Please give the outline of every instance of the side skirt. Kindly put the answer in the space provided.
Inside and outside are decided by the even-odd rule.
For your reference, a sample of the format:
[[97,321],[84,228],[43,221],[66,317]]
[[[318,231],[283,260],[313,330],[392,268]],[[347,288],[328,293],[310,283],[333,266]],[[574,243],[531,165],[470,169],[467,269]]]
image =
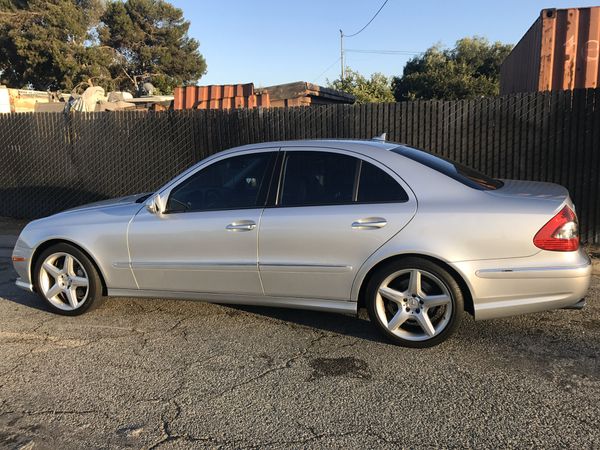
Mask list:
[[245,305],[252,305],[289,308],[321,311],[357,315],[357,303],[352,301],[327,300],[281,297],[255,296],[247,295],[186,292],[145,290],[123,289],[108,289],[108,296],[127,297],[165,298],[176,299],[198,300],[213,303]]

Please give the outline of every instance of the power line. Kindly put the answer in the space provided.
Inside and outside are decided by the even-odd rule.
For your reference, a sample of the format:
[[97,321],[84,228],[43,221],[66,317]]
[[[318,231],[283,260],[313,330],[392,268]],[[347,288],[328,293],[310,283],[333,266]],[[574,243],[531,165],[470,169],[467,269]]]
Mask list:
[[355,33],[348,35],[344,35],[343,31],[340,28],[340,59],[339,57],[340,63],[340,79],[343,80],[344,78],[344,68],[345,64],[344,59],[344,48],[343,41],[344,37],[352,37],[356,36],[366,29],[373,21],[379,14],[388,2],[390,0],[385,0],[378,10],[373,16],[360,30]]
[[424,52],[411,51],[405,50],[379,50],[357,49],[345,49],[344,52],[363,53],[373,54],[394,55],[419,55]]
[[364,27],[363,27],[357,32],[353,34],[347,35],[343,35],[346,37],[353,37],[359,34],[367,28],[373,21],[381,11],[388,2],[390,0],[385,0],[384,2],[379,9],[375,14]]
[[338,57],[335,61],[328,66],[319,76],[314,79],[313,83],[315,83],[317,81],[334,66],[340,59],[340,57]]

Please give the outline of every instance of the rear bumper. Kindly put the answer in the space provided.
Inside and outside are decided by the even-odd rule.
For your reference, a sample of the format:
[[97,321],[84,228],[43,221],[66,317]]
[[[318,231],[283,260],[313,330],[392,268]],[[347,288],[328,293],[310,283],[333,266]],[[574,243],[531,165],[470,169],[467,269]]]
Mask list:
[[473,297],[475,320],[483,320],[536,312],[573,306],[585,297],[590,284],[592,271],[591,260],[582,248],[576,252],[563,253],[542,251],[532,257],[497,260],[474,261],[455,263],[455,267],[462,273],[470,287]]

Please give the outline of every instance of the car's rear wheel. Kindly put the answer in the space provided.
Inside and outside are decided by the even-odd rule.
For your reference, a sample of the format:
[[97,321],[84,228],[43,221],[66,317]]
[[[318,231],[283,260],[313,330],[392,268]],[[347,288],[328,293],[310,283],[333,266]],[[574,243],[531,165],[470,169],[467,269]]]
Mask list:
[[384,336],[396,344],[408,347],[422,348],[437,345],[449,337],[458,326],[463,313],[464,305],[463,295],[457,282],[444,268],[426,259],[411,257],[394,261],[378,269],[369,282],[366,292],[366,303],[370,319]]
[[37,260],[34,271],[34,276],[36,291],[55,313],[72,316],[81,314],[90,309],[93,305],[97,305],[102,295],[102,287],[100,278],[96,269],[93,264],[85,254],[75,247],[65,243],[54,245],[43,251]]

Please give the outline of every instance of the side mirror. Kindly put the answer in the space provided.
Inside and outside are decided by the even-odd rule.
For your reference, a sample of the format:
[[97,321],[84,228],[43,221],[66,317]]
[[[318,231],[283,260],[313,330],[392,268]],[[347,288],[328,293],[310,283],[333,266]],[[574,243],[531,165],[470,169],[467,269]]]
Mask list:
[[163,208],[161,199],[159,194],[154,194],[146,200],[145,205],[146,209],[151,213],[154,214],[158,214],[162,213],[164,209]]

